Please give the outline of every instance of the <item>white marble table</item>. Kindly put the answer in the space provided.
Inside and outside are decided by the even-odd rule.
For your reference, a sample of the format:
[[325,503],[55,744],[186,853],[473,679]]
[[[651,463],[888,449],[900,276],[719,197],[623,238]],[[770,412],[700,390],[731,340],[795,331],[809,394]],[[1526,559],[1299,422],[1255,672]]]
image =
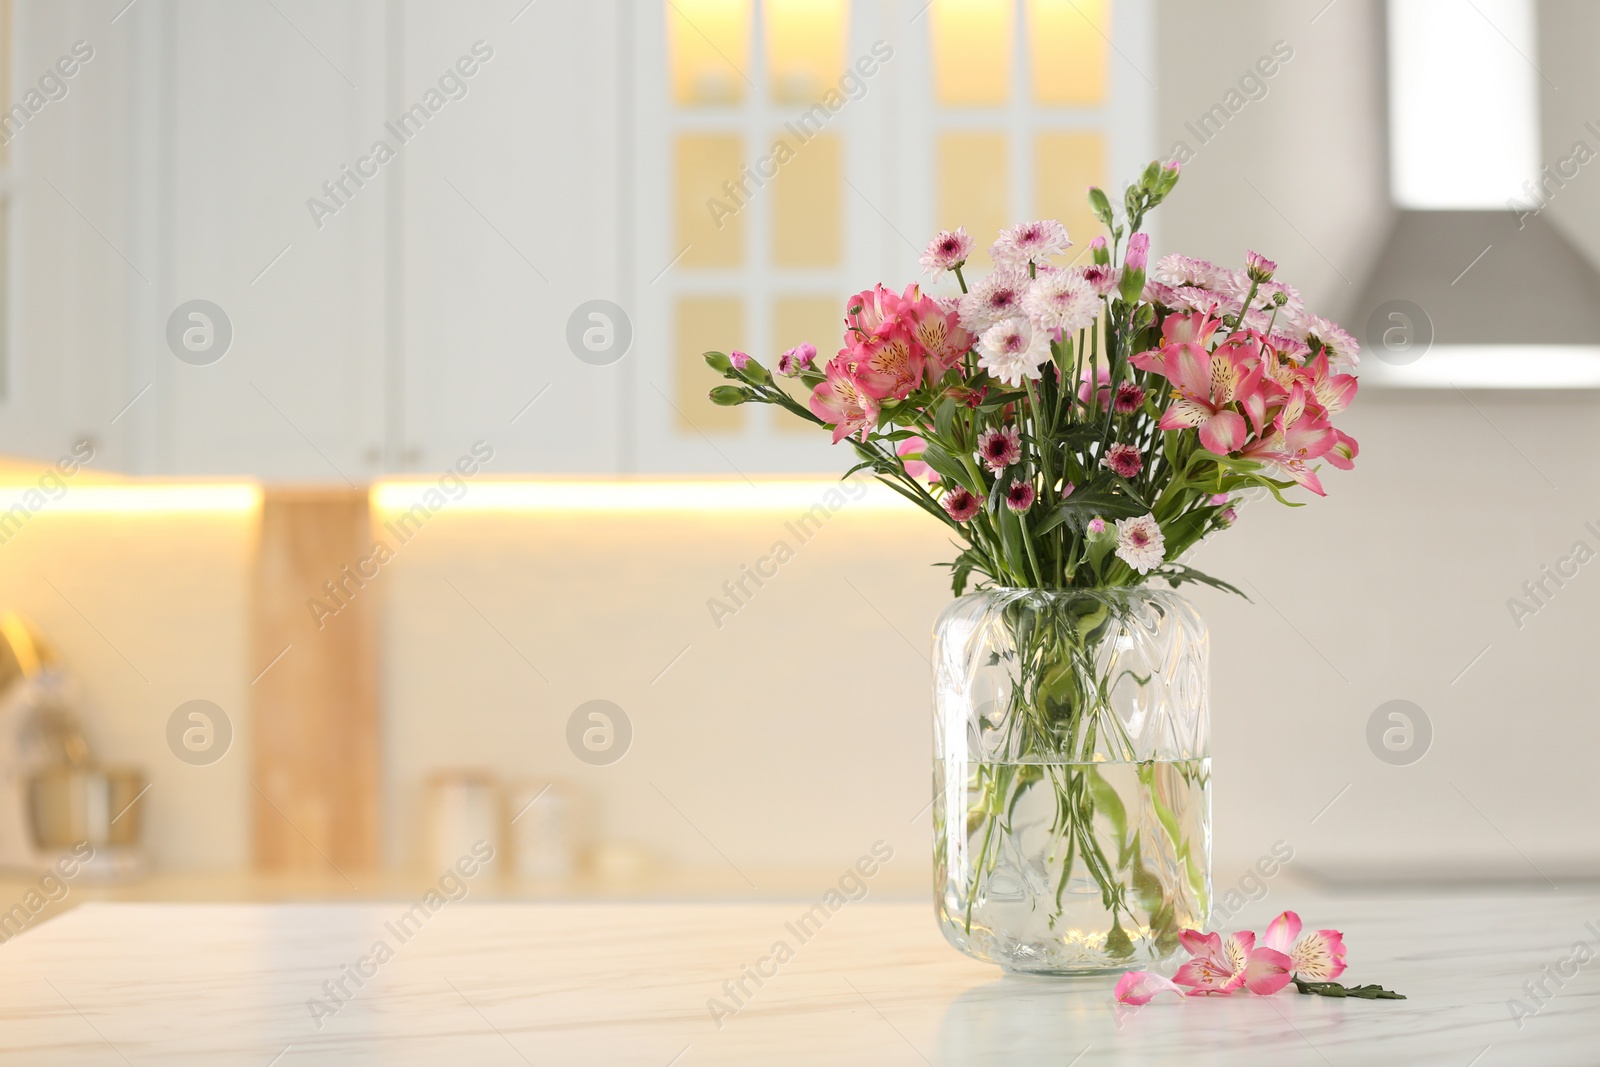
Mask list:
[[[1231,1064],[1318,1065],[1442,1064],[1469,1067],[1600,1065],[1600,957],[1582,967],[1519,1029],[1506,1006],[1547,964],[1555,969],[1579,941],[1600,950],[1600,894],[1513,893],[1473,896],[1314,896],[1297,892],[1293,903],[1310,924],[1344,929],[1355,981],[1377,980],[1410,995],[1406,1002],[1339,1001],[1293,995],[1185,1001],[1167,997],[1139,1010],[1113,1004],[1110,979],[1056,981],[1007,978],[946,948],[924,903],[848,903],[803,945],[788,927],[806,903],[649,904],[453,903],[402,929],[403,904],[86,904],[0,945],[0,1064],[190,1064],[295,1067],[307,1064],[634,1064],[651,1067],[715,1064]],[[716,1026],[706,1004],[782,938],[796,951],[734,1014]],[[394,956],[364,965],[369,974],[337,1012],[315,1020],[307,1003],[369,953],[381,938]]]

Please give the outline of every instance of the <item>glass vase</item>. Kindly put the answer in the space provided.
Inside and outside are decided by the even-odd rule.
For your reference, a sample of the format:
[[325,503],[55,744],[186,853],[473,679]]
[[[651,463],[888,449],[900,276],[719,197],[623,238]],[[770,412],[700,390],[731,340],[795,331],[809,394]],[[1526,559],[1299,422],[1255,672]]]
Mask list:
[[1210,793],[1207,631],[1188,600],[1173,592],[1141,587],[1088,590],[997,589],[959,597],[941,615],[935,628],[935,889],[938,918],[947,940],[966,954],[1014,972],[1051,975],[1095,974],[1147,966],[1174,954],[1184,928],[1204,928],[1210,903]]

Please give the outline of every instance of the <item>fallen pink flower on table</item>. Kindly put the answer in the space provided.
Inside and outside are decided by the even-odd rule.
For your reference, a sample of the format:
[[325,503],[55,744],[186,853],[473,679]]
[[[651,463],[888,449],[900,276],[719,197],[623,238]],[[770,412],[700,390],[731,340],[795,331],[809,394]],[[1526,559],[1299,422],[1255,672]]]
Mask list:
[[1144,1005],[1162,991],[1187,992],[1186,996],[1227,995],[1242,989],[1263,996],[1275,994],[1291,982],[1330,983],[1346,970],[1342,933],[1335,930],[1321,930],[1301,935],[1302,923],[1297,913],[1286,911],[1273,920],[1259,944],[1253,931],[1236,931],[1224,941],[1221,934],[1187,930],[1180,932],[1180,942],[1192,957],[1179,967],[1172,980],[1151,972],[1127,972],[1118,980],[1114,998],[1122,1004]]
[[1285,911],[1269,925],[1263,939],[1263,944],[1286,955],[1292,963],[1292,971],[1305,980],[1321,982],[1337,979],[1346,969],[1344,945],[1341,932],[1334,930],[1319,930],[1300,937],[1302,926],[1301,918],[1294,911]]
[[1115,998],[1118,1002],[1138,1006],[1146,1004],[1161,992],[1172,992],[1180,996],[1184,996],[1184,990],[1170,979],[1152,972],[1132,971],[1123,974],[1116,985]]

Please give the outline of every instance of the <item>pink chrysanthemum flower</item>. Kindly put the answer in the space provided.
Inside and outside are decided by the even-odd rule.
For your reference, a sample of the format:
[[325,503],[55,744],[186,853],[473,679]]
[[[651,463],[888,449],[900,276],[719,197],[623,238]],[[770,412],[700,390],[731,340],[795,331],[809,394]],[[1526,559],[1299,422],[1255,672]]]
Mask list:
[[1172,291],[1173,303],[1169,305],[1176,310],[1201,312],[1209,316],[1217,316],[1227,304],[1225,298],[1214,292],[1198,286],[1186,285],[1175,287]]
[[1102,302],[1094,290],[1077,272],[1053,271],[1036,278],[1023,296],[1022,307],[1034,327],[1038,330],[1070,335],[1087,328],[1099,317]]
[[940,231],[929,244],[920,259],[921,265],[928,274],[936,277],[940,274],[963,264],[970,254],[975,242],[962,226],[952,230]]
[[1141,297],[1144,302],[1155,304],[1170,308],[1176,306],[1177,299],[1174,289],[1153,280],[1147,280]]
[[1186,287],[1209,288],[1218,276],[1218,268],[1211,262],[1174,253],[1166,256],[1157,262],[1149,275],[1152,279],[1164,285],[1177,289]]
[[1164,560],[1165,547],[1163,534],[1152,514],[1117,521],[1118,544],[1114,554],[1143,575],[1160,566]]
[[968,521],[980,511],[983,503],[982,499],[963,487],[958,486],[952,489],[943,496],[941,503],[951,518],[959,522]]
[[1116,413],[1123,414],[1133,413],[1139,410],[1145,398],[1145,390],[1134,382],[1123,382],[1117,387],[1113,408]]
[[1025,271],[996,270],[977,283],[970,292],[960,297],[959,314],[960,326],[977,337],[995,324],[1020,315],[1023,295],[1032,281]]
[[809,343],[803,343],[787,350],[780,356],[777,362],[777,369],[780,374],[791,377],[798,375],[802,369],[812,366],[816,355],[816,347]]
[[1324,347],[1329,354],[1330,366],[1335,372],[1349,373],[1354,371],[1359,365],[1360,344],[1350,334],[1333,322],[1317,316],[1308,316],[1306,322],[1308,342],[1313,339]]
[[1102,460],[1101,465],[1122,477],[1130,479],[1137,476],[1142,469],[1142,456],[1136,446],[1123,443],[1115,443],[1110,446]]
[[1020,459],[1021,451],[1020,430],[1015,426],[1005,426],[986,430],[979,436],[977,456],[992,472],[997,474]]
[[1090,520],[1086,527],[1088,534],[1099,534],[1105,532],[1107,524],[1103,518],[1097,517]]
[[1095,291],[1098,296],[1104,296],[1117,288],[1121,279],[1121,270],[1108,265],[1090,264],[1082,268],[1081,276]]
[[1269,259],[1254,250],[1248,250],[1246,254],[1246,268],[1248,277],[1257,282],[1265,282],[1270,281],[1277,268],[1276,262]]
[[1021,481],[1014,481],[1006,491],[1005,504],[1012,512],[1023,513],[1029,509],[1036,498],[1036,491],[1032,483]]
[[1230,497],[1225,493],[1219,493],[1211,495],[1208,499],[1208,504],[1212,506],[1221,506],[1228,503]]
[[997,266],[1025,269],[1030,262],[1042,263],[1052,256],[1060,253],[1072,244],[1065,228],[1059,221],[1051,219],[1024,223],[1002,232],[989,251]]
[[732,350],[729,355],[730,361],[733,367],[737,370],[742,371],[746,369],[750,361],[750,356],[745,352],[738,350]]

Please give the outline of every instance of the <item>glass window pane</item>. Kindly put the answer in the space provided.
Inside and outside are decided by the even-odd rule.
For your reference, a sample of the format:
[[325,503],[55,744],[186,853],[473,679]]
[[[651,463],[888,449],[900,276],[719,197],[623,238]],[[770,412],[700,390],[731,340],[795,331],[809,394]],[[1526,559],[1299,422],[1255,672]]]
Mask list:
[[[840,138],[831,134],[818,134],[794,150],[794,155],[781,165],[773,182],[773,259],[776,266],[795,268],[836,266],[840,263],[842,251],[842,171]],[[783,142],[793,147],[794,137],[784,136]]]
[[[802,342],[811,342],[817,348],[817,363],[820,367],[833,357],[842,345],[845,297],[821,296],[787,296],[775,300],[773,331],[773,347],[766,362],[769,367],[775,365],[778,354]],[[781,431],[814,434],[817,427],[784,411],[773,410],[774,425]],[[810,390],[797,379],[778,376],[776,380],[804,405],[809,400]]]
[[742,100],[748,80],[751,15],[751,0],[666,0],[665,10],[670,76],[674,101],[681,106],[734,104]]
[[929,17],[935,98],[940,105],[996,105],[1004,103],[1009,96],[1013,26],[1013,0],[933,0]]
[[848,0],[766,0],[764,11],[768,72],[772,98],[783,103],[808,103],[819,99],[827,89],[835,85],[845,67],[846,28],[848,19]]
[[[746,198],[738,189],[743,161],[743,144],[740,136],[727,134],[685,134],[678,137],[676,147],[676,240],[672,255],[683,253],[679,263],[686,267],[724,267],[740,265],[743,261],[744,217],[741,207]],[[725,186],[732,184],[732,194]]]
[[1066,227],[1075,247],[1068,252],[1071,257],[1082,253],[1092,239],[1104,230],[1089,208],[1086,192],[1089,185],[1105,186],[1105,150],[1104,135],[1092,132],[1048,132],[1039,134],[1035,141],[1035,213],[1038,217],[1059,219]]
[[965,226],[976,242],[971,262],[986,267],[990,263],[987,250],[1000,230],[1011,224],[1008,201],[1009,169],[1006,135],[996,132],[947,132],[940,135],[937,144],[938,202],[937,229]]
[[708,392],[714,386],[728,383],[704,364],[703,353],[713,350],[725,352],[746,346],[743,301],[737,297],[684,297],[678,300],[676,318],[676,426],[680,433],[690,436],[703,432],[742,430],[746,423],[744,407],[720,407],[709,401]]
[[1028,36],[1032,90],[1035,103],[1058,106],[1097,106],[1105,101],[1110,30],[1110,0],[1028,0]]

